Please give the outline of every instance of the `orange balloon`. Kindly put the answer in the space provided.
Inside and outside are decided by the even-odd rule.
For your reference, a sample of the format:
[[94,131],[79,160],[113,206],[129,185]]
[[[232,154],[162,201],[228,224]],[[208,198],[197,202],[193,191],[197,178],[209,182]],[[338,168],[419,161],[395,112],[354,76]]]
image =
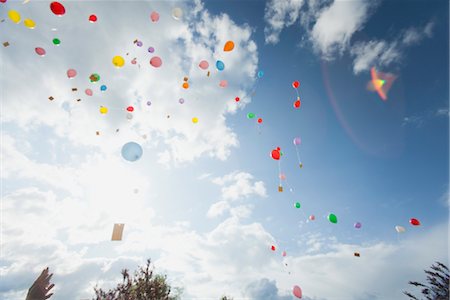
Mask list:
[[232,51],[234,48],[234,42],[232,41],[228,41],[225,43],[224,50],[224,51],[229,52],[227,51]]
[[184,89],[188,89],[189,88],[189,84],[186,82],[184,82],[182,86]]

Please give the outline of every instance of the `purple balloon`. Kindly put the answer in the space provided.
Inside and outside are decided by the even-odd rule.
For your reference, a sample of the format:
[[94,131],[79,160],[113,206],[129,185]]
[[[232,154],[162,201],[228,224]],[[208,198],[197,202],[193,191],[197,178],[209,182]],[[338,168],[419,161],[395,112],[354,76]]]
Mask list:
[[179,101],[180,104],[183,104],[184,103],[184,99],[182,98],[180,98]]
[[154,52],[154,48],[153,47],[149,47],[148,50],[149,53],[153,53]]
[[147,105],[150,106],[151,105],[151,101],[147,101]]
[[143,43],[140,41],[139,41],[136,43],[138,47],[142,47]]
[[293,141],[294,145],[300,145],[301,144],[301,140],[300,137],[295,137]]
[[354,226],[356,229],[360,229],[362,225],[360,222],[356,222],[354,225]]

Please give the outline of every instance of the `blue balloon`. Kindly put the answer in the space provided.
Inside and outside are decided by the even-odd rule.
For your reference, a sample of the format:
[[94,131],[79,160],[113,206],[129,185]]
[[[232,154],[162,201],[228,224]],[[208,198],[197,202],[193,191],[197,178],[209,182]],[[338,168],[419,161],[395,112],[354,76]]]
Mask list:
[[129,142],[124,145],[123,146],[121,151],[122,157],[128,161],[134,162],[135,161],[141,158],[143,151],[142,147],[138,144],[134,142]]
[[263,71],[259,71],[257,74],[258,78],[262,78],[264,76],[264,72]]
[[220,71],[224,70],[225,66],[223,62],[219,60],[216,62],[216,68]]
[[106,91],[107,89],[106,85],[101,85],[100,90],[102,91]]

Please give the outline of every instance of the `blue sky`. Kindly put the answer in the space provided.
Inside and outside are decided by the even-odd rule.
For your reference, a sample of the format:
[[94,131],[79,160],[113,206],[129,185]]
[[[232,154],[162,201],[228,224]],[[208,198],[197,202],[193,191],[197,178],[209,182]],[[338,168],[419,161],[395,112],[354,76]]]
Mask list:
[[[49,10],[49,2],[24,2],[9,1],[1,5],[2,43],[8,41],[10,46],[1,48],[2,130],[2,278],[0,299],[23,299],[35,276],[47,265],[55,275],[55,299],[91,298],[94,285],[110,286],[119,280],[121,267],[133,269],[151,256],[157,271],[166,273],[172,285],[184,288],[182,299],[217,299],[225,293],[237,299],[293,299],[292,287],[299,284],[306,299],[399,299],[409,280],[423,279],[423,270],[437,260],[448,264],[448,90],[448,3],[444,1],[271,1],[101,2],[63,2],[67,14],[58,18]],[[371,67],[397,76],[386,101],[366,89]],[[145,149],[141,159],[131,164],[119,155],[123,143],[136,140]],[[109,241],[114,223],[125,223],[124,236],[121,242]],[[292,108],[297,95],[291,85],[294,80],[300,81],[301,109]],[[278,146],[284,152],[279,164],[269,156],[270,151]],[[22,21],[15,25],[6,14],[13,9],[21,13]],[[124,68],[115,68],[110,61],[117,54],[126,59]],[[298,149],[304,168],[299,169],[293,138],[303,139]],[[164,62],[161,68],[152,68],[148,60],[158,54]],[[203,58],[209,62],[211,77],[197,66]],[[170,14],[175,6],[183,9],[183,17],[176,21]],[[227,39],[237,44],[232,52],[221,51]],[[31,30],[22,25],[25,18],[36,20],[36,28]],[[89,82],[88,76],[96,71],[102,77],[98,84]],[[279,169],[287,178],[281,182],[285,191],[278,193]],[[219,73],[214,66],[217,59],[224,60],[225,70]],[[246,117],[251,112],[264,119],[261,125]],[[152,23],[149,17],[152,11],[160,12],[160,21]],[[72,67],[79,73],[69,81],[65,72]],[[47,49],[46,57],[35,55],[35,46]],[[326,219],[329,213],[337,214],[338,224],[332,224]],[[408,219],[417,217],[423,225],[413,228]],[[95,12],[99,22],[91,25],[86,18]],[[189,76],[190,88],[182,89],[183,76]],[[395,225],[405,226],[407,232],[397,235]],[[99,113],[100,104],[110,109],[106,116]],[[61,38],[61,46],[51,45],[54,37]],[[86,87],[94,91],[92,98],[83,94]],[[219,80],[228,80],[227,88],[219,88]],[[140,48],[132,43],[137,38],[145,44]],[[109,86],[106,92],[99,92],[100,83]],[[130,114],[124,109],[131,104],[136,110]],[[357,231],[352,225],[360,221],[363,227]],[[154,55],[147,52],[148,46],[156,47]],[[255,76],[261,69],[265,72],[262,78]],[[315,215],[316,221],[308,221],[308,215]],[[362,253],[360,259],[353,256],[354,251]],[[191,122],[193,117],[199,117],[198,125]],[[301,209],[293,208],[296,201],[301,203]],[[139,64],[130,64],[135,56]]]

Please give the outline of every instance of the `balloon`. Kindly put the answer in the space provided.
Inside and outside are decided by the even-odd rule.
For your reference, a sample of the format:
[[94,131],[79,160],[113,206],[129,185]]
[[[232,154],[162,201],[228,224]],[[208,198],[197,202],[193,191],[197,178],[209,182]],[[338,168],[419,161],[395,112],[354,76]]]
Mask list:
[[157,68],[161,66],[162,65],[162,61],[160,57],[156,56],[155,56],[151,58],[150,63],[153,67]]
[[296,202],[295,205],[296,208],[300,208],[301,206],[302,205],[298,202]]
[[282,254],[283,258],[284,257],[287,255],[286,251],[283,251]]
[[26,19],[24,20],[24,24],[27,28],[31,29],[34,29],[36,25],[34,21],[30,19]]
[[277,250],[276,249],[276,248],[273,244],[271,247],[272,252],[273,251]]
[[293,141],[294,145],[300,145],[301,144],[301,140],[300,137],[295,137]]
[[131,62],[132,65],[133,63],[133,65],[137,63],[137,62],[136,58],[133,58]]
[[248,119],[253,119],[255,116],[255,114],[253,113],[248,113],[247,116]]
[[279,176],[279,177],[281,180],[285,180],[286,179],[286,175],[284,173],[280,173]]
[[172,16],[175,20],[179,20],[182,16],[183,12],[181,8],[177,7],[175,7],[172,11]]
[[127,109],[127,111],[132,112],[134,111],[134,107],[132,106],[128,106]]
[[264,72],[263,71],[259,71],[257,74],[258,79],[259,78],[262,78],[264,76]]
[[236,102],[239,102],[240,100],[239,96],[238,98],[237,96],[235,99]]
[[293,288],[293,295],[298,298],[302,298],[302,291],[300,287],[296,285]]
[[153,47],[149,47],[148,50],[149,53],[153,53],[154,52],[154,48]]
[[153,11],[150,16],[152,22],[157,22],[159,19],[159,14],[157,12]]
[[406,229],[404,227],[400,226],[395,226],[395,228],[398,233],[402,233],[406,231]]
[[219,84],[220,87],[224,88],[228,86],[228,82],[225,80],[221,80]]
[[128,120],[129,120],[133,119],[133,114],[129,112],[128,112],[126,116]]
[[77,71],[73,69],[69,69],[67,72],[68,79],[69,78],[73,78],[77,75]]
[[58,38],[54,38],[52,42],[53,42],[54,45],[59,46],[61,42]]
[[205,70],[209,67],[209,63],[205,60],[201,60],[203,61],[200,61],[199,66],[201,69]]
[[337,219],[336,215],[332,214],[329,214],[328,216],[328,220],[332,223],[336,224],[337,223]]
[[146,105],[147,104],[149,107],[151,105],[151,101],[147,101]]
[[360,222],[356,222],[354,225],[354,226],[356,229],[360,229],[362,226],[362,224]]
[[100,90],[102,91],[106,91],[107,90],[107,86],[105,85],[101,85]]
[[90,15],[88,19],[90,21],[88,22],[95,23],[97,20],[97,16],[93,14],[91,15]]
[[192,121],[194,124],[198,123],[198,119],[199,118],[195,117],[193,119],[192,117]]
[[61,3],[57,2],[53,2],[50,4],[50,8],[53,13],[58,16],[61,16],[65,14],[65,8]]
[[301,102],[298,98],[294,103],[293,105],[295,109],[296,107],[296,109],[300,108],[301,104]]
[[409,222],[410,222],[410,224],[414,226],[418,226],[420,225],[420,221],[418,219],[412,218],[411,218]]
[[219,60],[217,60],[216,64],[216,68],[220,71],[224,70],[225,66],[223,62]]
[[142,154],[143,154],[143,150],[141,146],[135,142],[129,142],[125,144],[124,144],[121,151],[122,156],[125,160],[133,162],[141,158]]
[[180,98],[179,101],[180,104],[183,104],[184,103],[184,99],[182,98]]
[[279,160],[281,155],[279,150],[277,149],[275,149],[271,151],[271,157],[275,160]]
[[260,124],[264,121],[263,120],[262,118],[258,118],[257,122]]
[[89,96],[92,96],[93,95],[93,91],[92,90],[88,88],[88,89],[85,90],[85,94]]
[[136,44],[138,47],[142,47],[143,45],[142,41],[137,41]]
[[8,16],[13,22],[17,24],[18,23],[20,22],[21,18],[20,14],[18,14],[20,13],[14,10],[10,10],[9,12],[8,10]]
[[184,77],[183,80],[184,81],[188,81],[188,77]]
[[123,57],[119,56],[114,56],[112,60],[113,65],[118,68],[123,67],[125,63],[125,61]]
[[189,84],[186,82],[185,81],[182,85],[182,86],[184,89],[188,89],[189,88]]
[[100,76],[96,73],[92,73],[94,74],[91,74],[89,78],[91,82],[98,82],[100,80]]
[[292,84],[293,88],[297,89],[298,88],[300,84],[299,81],[294,81]]
[[106,114],[108,111],[107,107],[101,106],[99,110],[101,114]]
[[36,53],[41,56],[45,56],[46,52],[45,49],[44,49],[40,47],[36,47],[35,50]]
[[315,221],[315,216],[314,215],[310,215],[309,218],[309,220],[313,221],[314,219]]
[[232,51],[234,48],[234,42],[232,41],[227,41],[224,46],[224,51],[229,52],[227,51]]

